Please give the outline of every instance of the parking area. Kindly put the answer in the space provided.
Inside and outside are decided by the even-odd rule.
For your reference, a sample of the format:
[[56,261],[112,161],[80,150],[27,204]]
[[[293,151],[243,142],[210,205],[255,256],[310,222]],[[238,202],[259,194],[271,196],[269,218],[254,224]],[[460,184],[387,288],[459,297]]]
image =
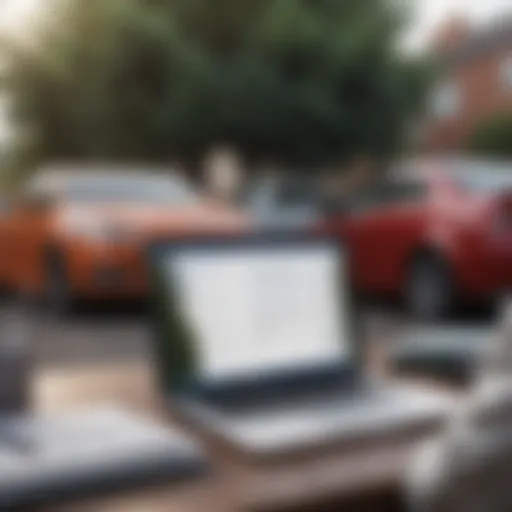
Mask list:
[[[32,353],[38,365],[44,367],[68,367],[130,362],[145,361],[151,358],[152,335],[148,320],[148,306],[140,303],[121,304],[117,303],[99,304],[85,305],[71,315],[60,318],[40,310],[31,313],[28,319]],[[414,324],[403,313],[398,305],[391,305],[379,302],[372,302],[366,307],[363,319],[368,329],[380,329],[383,324],[392,327],[386,336],[399,336],[402,330]],[[492,315],[485,311],[464,311],[449,322],[471,325],[489,325],[492,321]],[[14,303],[12,298],[4,298],[0,303],[0,317],[12,310]]]

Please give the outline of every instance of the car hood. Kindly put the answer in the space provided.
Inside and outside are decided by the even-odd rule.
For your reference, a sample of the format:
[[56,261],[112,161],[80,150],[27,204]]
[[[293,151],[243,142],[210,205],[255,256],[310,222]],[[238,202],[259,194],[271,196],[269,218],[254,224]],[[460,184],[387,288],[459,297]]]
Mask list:
[[63,211],[63,215],[68,225],[84,223],[96,224],[116,229],[127,230],[139,236],[152,236],[160,234],[185,234],[239,231],[248,228],[248,221],[245,215],[236,209],[218,205],[205,203],[178,207],[154,205],[108,204],[67,205]]

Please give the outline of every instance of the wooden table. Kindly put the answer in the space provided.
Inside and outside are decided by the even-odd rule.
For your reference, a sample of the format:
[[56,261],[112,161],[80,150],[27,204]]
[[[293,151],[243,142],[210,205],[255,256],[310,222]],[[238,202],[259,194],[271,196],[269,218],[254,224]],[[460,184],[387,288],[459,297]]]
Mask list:
[[[417,440],[396,441],[377,448],[356,451],[349,455],[332,453],[292,463],[260,466],[246,463],[228,455],[219,447],[210,442],[205,442],[205,448],[215,463],[215,471],[213,475],[202,480],[175,488],[161,488],[125,493],[74,505],[67,504],[60,508],[52,508],[51,512],[167,512],[261,510],[320,510],[323,503],[337,503],[335,510],[339,510],[340,502],[352,499],[369,502],[370,498],[397,493],[412,449],[417,445]],[[159,407],[151,366],[141,360],[122,364],[62,370],[43,371],[37,378],[36,403],[39,410],[56,411],[97,403],[112,403],[123,406],[162,422],[170,422],[169,415]],[[380,505],[370,504],[372,512],[383,510],[397,510],[396,505],[384,505],[379,501]],[[359,510],[354,503],[347,510]]]
[[[42,371],[36,376],[35,389],[35,405],[38,410],[44,412],[53,412],[77,408],[97,404],[111,404],[124,407],[159,422],[167,422],[158,405],[151,367],[138,361],[114,365],[77,367],[64,370],[60,369]],[[211,502],[220,503],[222,496],[218,496],[219,485],[214,476],[188,483],[173,485],[168,488],[160,486],[146,490],[127,491],[119,495],[85,501],[75,504],[64,504],[60,507],[51,507],[44,512],[191,512],[212,510]]]

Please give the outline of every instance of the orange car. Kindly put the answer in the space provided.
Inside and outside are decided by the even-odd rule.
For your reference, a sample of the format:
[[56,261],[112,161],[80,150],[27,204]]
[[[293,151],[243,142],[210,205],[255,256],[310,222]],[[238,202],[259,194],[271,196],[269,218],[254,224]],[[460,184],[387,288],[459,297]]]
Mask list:
[[122,171],[96,172],[92,170],[72,171],[42,172],[28,183],[19,199],[0,214],[0,277],[6,284],[32,296],[41,296],[52,310],[64,312],[79,298],[134,298],[143,296],[146,290],[144,248],[152,239],[163,236],[177,236],[197,233],[236,232],[244,229],[246,222],[245,216],[231,208],[202,199],[177,175]]

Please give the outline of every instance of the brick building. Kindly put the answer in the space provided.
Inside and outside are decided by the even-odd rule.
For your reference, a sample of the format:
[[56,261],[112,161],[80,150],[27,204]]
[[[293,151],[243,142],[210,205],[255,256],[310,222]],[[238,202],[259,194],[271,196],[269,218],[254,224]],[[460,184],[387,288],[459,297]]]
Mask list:
[[476,29],[466,20],[462,18],[451,19],[442,27],[433,39],[431,48],[441,62],[443,72],[431,95],[426,116],[421,131],[421,146],[424,150],[432,152],[456,152],[463,148],[477,125],[483,120],[496,113],[512,112],[512,18],[508,17],[482,28]]

